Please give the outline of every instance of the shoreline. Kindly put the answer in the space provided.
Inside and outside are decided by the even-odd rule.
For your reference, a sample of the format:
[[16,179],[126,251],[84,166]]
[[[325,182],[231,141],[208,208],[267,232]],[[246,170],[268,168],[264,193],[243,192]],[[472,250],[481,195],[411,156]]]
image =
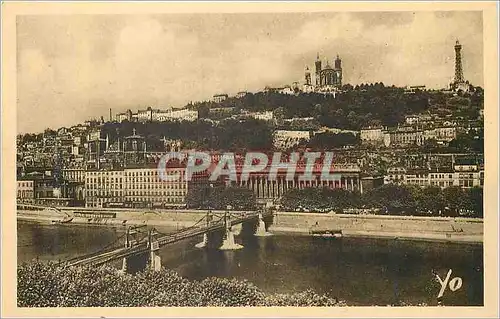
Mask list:
[[[345,215],[277,212],[273,224],[269,226],[268,231],[286,234],[308,236],[310,230],[319,219],[324,228],[335,229],[342,229],[343,237],[348,238],[379,238],[386,239],[462,243],[483,244],[482,220],[459,218],[449,218],[398,216],[362,215]],[[17,221],[42,224],[72,226],[122,227],[143,225],[173,228],[181,228],[190,226],[202,216],[204,212],[186,213],[175,211],[166,212],[162,214],[146,212],[134,213],[122,213],[113,218],[96,218],[74,217],[71,222],[61,224],[62,216],[46,211],[17,211]],[[426,223],[420,228],[412,226],[416,223]],[[413,229],[407,228],[411,224]],[[447,227],[451,226],[452,231]]]

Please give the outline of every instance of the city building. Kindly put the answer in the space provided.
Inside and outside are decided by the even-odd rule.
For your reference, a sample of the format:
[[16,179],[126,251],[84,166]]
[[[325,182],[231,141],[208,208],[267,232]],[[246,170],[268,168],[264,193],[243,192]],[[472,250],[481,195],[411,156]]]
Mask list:
[[439,143],[444,143],[449,142],[457,137],[457,128],[453,126],[443,126],[441,127],[437,127],[431,128],[424,130],[423,134],[424,136],[424,140],[428,140],[433,139],[437,141]]
[[414,185],[422,187],[433,186],[443,188],[454,186],[458,186],[462,188],[479,187],[483,187],[484,183],[484,169],[479,166],[476,161],[469,159],[457,159],[453,165],[449,166],[442,165],[440,166],[415,168],[395,167],[389,168],[384,178],[384,184]]
[[136,129],[134,127],[132,135],[125,137],[123,144],[123,156],[124,166],[131,165],[139,165],[144,164],[146,157],[147,148],[147,144],[144,137],[136,133]]
[[228,95],[226,94],[217,94],[213,96],[213,102],[218,103],[219,103],[227,99],[228,97]]
[[406,182],[406,172],[407,172],[406,168],[402,167],[391,167],[389,168],[388,168],[385,176],[384,177],[384,184],[405,184]]
[[405,123],[409,125],[411,125],[418,124],[420,119],[421,118],[417,115],[408,115],[406,116],[405,117]]
[[160,122],[180,120],[195,121],[198,117],[198,111],[182,108],[184,109],[178,109],[168,108],[163,110],[159,109],[153,109],[149,107],[145,110],[140,110],[136,113],[132,113],[132,111],[128,110],[124,113],[120,113],[116,115],[116,121],[121,122],[125,121],[154,122]]
[[170,180],[163,179],[158,167],[150,167],[148,168],[128,168],[121,170],[113,170],[87,171],[85,176],[86,180],[85,185],[85,207],[166,207],[170,205],[177,205],[184,204],[188,188],[188,184],[185,178],[185,168],[181,167],[167,167],[165,170],[165,176],[169,176],[178,175],[178,178]]
[[302,141],[309,141],[311,137],[310,131],[303,131],[281,130],[275,130],[273,137],[273,143],[276,148],[281,149],[286,149],[298,145]]
[[263,203],[270,202],[274,202],[282,196],[288,189],[300,189],[312,187],[319,187],[340,188],[352,191],[361,191],[362,187],[360,178],[361,170],[356,164],[332,164],[331,171],[338,175],[338,180],[327,180],[321,179],[321,168],[315,167],[312,172],[315,179],[304,181],[299,178],[305,172],[305,166],[298,163],[294,179],[287,180],[287,171],[277,170],[276,180],[269,179],[269,174],[270,166],[263,170],[258,172],[250,173],[248,180],[244,181],[239,178],[240,174],[238,174],[238,180],[231,183],[236,185],[250,189],[254,192],[258,202]]
[[153,113],[157,113],[158,111],[159,110],[154,110],[150,107],[149,107],[145,110],[138,110],[137,115],[137,120],[141,122],[149,122],[153,121]]
[[21,177],[17,179],[17,200],[21,202],[27,203],[31,203],[34,201],[35,195],[35,187],[34,180],[30,178],[23,178]]
[[106,148],[106,141],[101,130],[97,128],[92,130],[87,136],[86,153],[86,159],[87,167],[99,169],[100,167],[100,159],[104,152]]
[[362,128],[360,131],[360,138],[362,142],[373,143],[383,143],[384,139],[384,135],[383,132],[382,127],[365,127],[367,128]]
[[85,172],[85,207],[101,208],[104,207],[113,207],[114,204],[119,205],[123,203],[124,199],[124,191],[123,187],[124,177],[124,170],[91,170]]
[[409,94],[413,94],[419,91],[424,91],[426,90],[426,86],[424,85],[418,85],[416,86],[407,86],[405,89],[405,93]]
[[242,98],[248,94],[248,92],[246,91],[241,91],[236,94],[236,98]]
[[196,121],[198,118],[198,111],[196,110],[182,109],[170,109],[170,110],[163,112],[158,113],[155,117],[154,115],[154,120],[163,122],[166,121],[184,120],[187,121]]
[[274,117],[273,112],[271,111],[264,111],[262,112],[249,112],[245,114],[248,115],[248,116],[256,119],[267,121],[272,121]]
[[425,169],[412,168],[407,170],[405,176],[404,183],[407,185],[415,185],[423,187],[425,186],[429,186],[430,185],[429,174],[429,170]]
[[407,127],[399,127],[395,129],[390,129],[383,131],[384,139],[384,143],[386,147],[403,146],[408,146],[412,145],[419,146],[423,145],[424,139],[424,135],[422,130],[409,126]]
[[74,182],[85,182],[85,169],[82,167],[76,167],[74,168],[63,168],[62,171],[62,176],[64,180]]
[[184,204],[188,188],[188,184],[185,178],[185,167],[166,168],[164,174],[169,177],[176,175],[180,177],[170,180],[163,180],[160,170],[157,167],[153,168],[124,169],[124,200],[125,204],[135,207],[164,207],[177,204]]

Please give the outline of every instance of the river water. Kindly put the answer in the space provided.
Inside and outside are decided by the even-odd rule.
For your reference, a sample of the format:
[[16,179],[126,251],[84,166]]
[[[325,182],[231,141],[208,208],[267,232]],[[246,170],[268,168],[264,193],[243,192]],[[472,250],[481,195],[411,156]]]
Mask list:
[[[264,291],[272,293],[288,293],[310,289],[344,300],[350,305],[385,305],[402,303],[436,305],[436,298],[441,287],[432,274],[433,270],[444,280],[448,271],[453,270],[450,279],[460,277],[463,284],[457,291],[451,291],[448,284],[443,297],[443,305],[483,305],[483,246],[475,244],[430,242],[358,238],[328,239],[283,234],[267,237],[237,237],[237,241],[243,245],[243,249],[236,251],[202,250],[193,247],[202,237],[187,240],[162,248],[160,252],[163,266],[173,269],[185,277],[196,280],[214,276],[249,280]],[[124,229],[119,227],[48,225],[20,222],[17,227],[18,235],[18,263],[38,258],[42,260],[60,260],[82,254],[94,252],[111,243],[124,234]],[[164,233],[174,229],[159,229]]]

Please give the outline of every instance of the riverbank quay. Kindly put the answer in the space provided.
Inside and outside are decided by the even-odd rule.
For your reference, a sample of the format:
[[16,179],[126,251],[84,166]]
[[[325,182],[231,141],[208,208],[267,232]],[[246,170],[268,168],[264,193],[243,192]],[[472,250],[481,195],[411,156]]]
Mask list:
[[[272,224],[267,226],[269,232],[308,235],[312,229],[341,230],[343,237],[359,237],[390,238],[404,240],[420,240],[477,243],[483,243],[483,220],[475,218],[430,217],[340,214],[279,212],[275,212]],[[52,210],[18,210],[17,217],[20,221],[55,224],[108,226],[123,227],[131,225],[143,225],[174,228],[178,229],[191,226],[206,215],[206,211],[196,210],[165,210],[89,209],[66,207],[59,212]],[[212,211],[216,213],[224,213],[224,211]],[[72,216],[69,220],[67,215]]]
[[287,212],[280,212],[275,214],[273,224],[269,231],[308,234],[311,229],[341,230],[344,237],[363,237],[405,239],[439,241],[478,243],[483,243],[483,220],[475,218],[466,218],[406,216],[363,215],[337,214],[299,213]]

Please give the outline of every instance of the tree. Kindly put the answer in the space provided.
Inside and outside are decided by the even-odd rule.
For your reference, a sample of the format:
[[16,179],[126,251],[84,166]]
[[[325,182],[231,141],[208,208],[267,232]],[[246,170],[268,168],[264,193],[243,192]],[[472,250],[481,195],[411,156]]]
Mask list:
[[190,188],[186,197],[186,202],[189,208],[195,208],[223,210],[230,206],[234,209],[238,210],[243,209],[252,210],[256,209],[256,197],[252,190],[242,187],[232,186],[228,187],[222,186],[211,186],[204,184],[196,186]]
[[308,146],[313,149],[318,150],[324,150],[336,148],[339,148],[350,145],[356,145],[360,143],[359,137],[351,133],[339,133],[325,132],[327,133],[322,133],[314,135],[312,139],[309,141]]
[[208,199],[211,194],[210,185],[205,183],[201,184],[194,184],[189,186],[187,192],[185,201],[188,208],[208,208],[208,203],[209,203]]
[[439,147],[437,140],[433,138],[429,139],[426,139],[422,147],[425,153],[426,152],[430,152],[434,150]]
[[483,218],[483,209],[484,211],[483,202],[483,188],[479,187],[474,187],[472,188],[467,190],[468,203],[468,207],[467,208],[472,212],[472,216],[474,217]]
[[458,216],[460,210],[467,208],[467,200],[465,191],[461,187],[457,186],[451,186],[443,190],[443,197],[446,205],[444,215],[452,217]]
[[343,189],[334,189],[327,187],[320,188],[316,187],[308,187],[301,189],[291,189],[286,192],[281,199],[280,205],[286,210],[293,211],[299,210],[322,211],[328,211],[332,210],[336,211],[340,211],[344,209],[357,206],[359,199],[359,194],[354,193]]
[[55,137],[57,134],[57,132],[49,128],[47,128],[46,130],[45,128],[44,135],[46,137]]
[[388,184],[377,188],[371,189],[364,197],[364,202],[370,207],[385,208],[390,213],[402,213],[411,211],[415,211],[416,203],[410,187]]
[[413,192],[415,199],[417,203],[418,210],[425,214],[430,212],[431,215],[438,215],[438,213],[444,209],[445,205],[443,194],[441,188],[434,186],[429,186],[422,189],[417,187]]

